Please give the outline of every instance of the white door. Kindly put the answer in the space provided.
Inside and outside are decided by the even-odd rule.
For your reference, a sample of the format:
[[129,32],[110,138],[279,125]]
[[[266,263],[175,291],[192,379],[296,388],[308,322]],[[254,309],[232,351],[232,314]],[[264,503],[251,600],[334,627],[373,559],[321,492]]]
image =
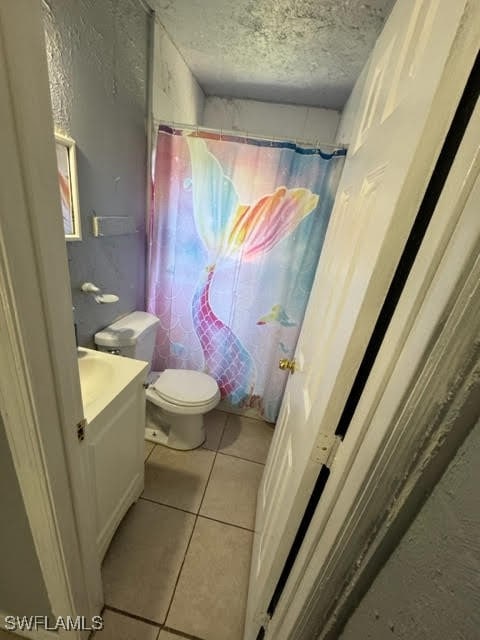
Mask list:
[[419,206],[458,99],[458,92],[449,92],[449,78],[443,72],[456,35],[460,28],[466,0],[398,0],[372,54],[350,146],[295,356],[296,370],[289,380],[259,492],[245,632],[245,640],[255,640],[262,625],[266,627],[270,602],[321,467],[339,444],[334,433],[369,339]]

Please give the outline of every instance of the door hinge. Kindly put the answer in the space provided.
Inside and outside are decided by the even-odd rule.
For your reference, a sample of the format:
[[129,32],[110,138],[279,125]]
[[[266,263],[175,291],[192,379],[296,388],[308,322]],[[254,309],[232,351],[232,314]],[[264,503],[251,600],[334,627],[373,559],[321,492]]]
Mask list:
[[311,456],[312,461],[316,463],[323,464],[328,467],[329,467],[332,460],[341,442],[341,438],[333,433],[323,433],[318,436],[317,441],[313,449]]
[[77,437],[80,442],[84,440],[85,436],[86,419],[84,418],[78,422],[76,426],[77,436]]

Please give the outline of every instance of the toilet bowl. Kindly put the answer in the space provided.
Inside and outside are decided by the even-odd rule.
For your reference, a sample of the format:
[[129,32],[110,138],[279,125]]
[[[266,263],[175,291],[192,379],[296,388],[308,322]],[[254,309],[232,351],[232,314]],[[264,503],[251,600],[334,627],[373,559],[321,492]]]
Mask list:
[[156,374],[151,374],[151,381],[146,391],[147,400],[155,406],[155,411],[148,407],[147,414],[146,439],[163,444],[172,448],[184,450],[195,448],[201,446],[205,440],[205,431],[203,419],[203,415],[217,406],[220,399],[220,392],[216,381],[206,374],[197,371],[168,369],[163,372]]
[[[168,369],[162,372],[153,372],[148,375],[146,388],[147,410],[147,421],[145,431],[145,439],[179,450],[188,450],[201,446],[205,440],[205,432],[203,416],[220,402],[220,393],[217,383],[211,376],[198,371],[181,369]],[[151,367],[157,327],[160,321],[151,314],[144,312],[133,312],[110,325],[101,331],[96,333],[94,339],[98,349],[119,355],[148,361]]]

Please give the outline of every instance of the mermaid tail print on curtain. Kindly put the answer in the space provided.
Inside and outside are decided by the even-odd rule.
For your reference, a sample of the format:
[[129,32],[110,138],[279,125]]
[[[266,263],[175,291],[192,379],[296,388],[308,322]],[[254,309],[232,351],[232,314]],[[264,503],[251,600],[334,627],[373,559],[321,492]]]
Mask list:
[[233,183],[224,173],[217,159],[209,152],[205,142],[200,138],[189,136],[187,142],[190,152],[192,167],[193,206],[195,222],[199,234],[214,259],[231,256],[240,251],[244,260],[251,260],[273,248],[281,239],[294,230],[304,217],[314,210],[318,203],[319,196],[304,188],[288,189],[282,186],[278,187],[273,194],[266,195],[258,200],[253,206],[241,205]]
[[149,243],[149,264],[147,274],[148,310],[160,318],[153,369],[188,368],[205,371],[217,379],[223,399],[235,407],[253,409],[267,420],[275,421],[287,379],[278,369],[278,358],[293,356],[343,163],[341,156],[325,157],[317,150],[304,150],[291,143],[269,144],[170,129],[161,126],[158,134],[155,167],[153,210],[148,231]]
[[[264,196],[252,206],[241,205],[232,181],[226,176],[217,160],[208,150],[204,141],[195,137],[187,138],[192,165],[193,210],[197,230],[214,263],[206,266],[207,278],[203,277],[193,299],[192,308],[195,329],[203,350],[207,372],[217,380],[223,398],[238,406],[253,393],[254,364],[249,352],[231,329],[216,316],[211,307],[209,293],[217,262],[221,259],[240,253],[243,260],[253,260],[269,251],[299,224],[304,217],[314,210],[318,202],[318,196],[307,189],[300,188],[289,190],[282,186],[272,194]],[[205,208],[206,201],[212,204],[211,210],[206,215]]]
[[231,329],[216,316],[211,307],[209,297],[210,288],[214,272],[214,267],[207,267],[195,293],[192,303],[192,312],[194,328],[202,346],[205,360],[205,371],[215,378],[219,386],[222,398],[227,398],[234,405],[239,405],[253,392],[254,374],[253,360],[247,350]]

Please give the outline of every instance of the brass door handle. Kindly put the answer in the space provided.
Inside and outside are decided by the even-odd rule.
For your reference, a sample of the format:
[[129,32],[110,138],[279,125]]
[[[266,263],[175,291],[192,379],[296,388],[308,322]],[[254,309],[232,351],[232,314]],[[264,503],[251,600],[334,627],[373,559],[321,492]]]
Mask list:
[[290,370],[290,373],[293,374],[295,370],[295,359],[290,360],[285,358],[279,360],[279,368],[282,370]]

